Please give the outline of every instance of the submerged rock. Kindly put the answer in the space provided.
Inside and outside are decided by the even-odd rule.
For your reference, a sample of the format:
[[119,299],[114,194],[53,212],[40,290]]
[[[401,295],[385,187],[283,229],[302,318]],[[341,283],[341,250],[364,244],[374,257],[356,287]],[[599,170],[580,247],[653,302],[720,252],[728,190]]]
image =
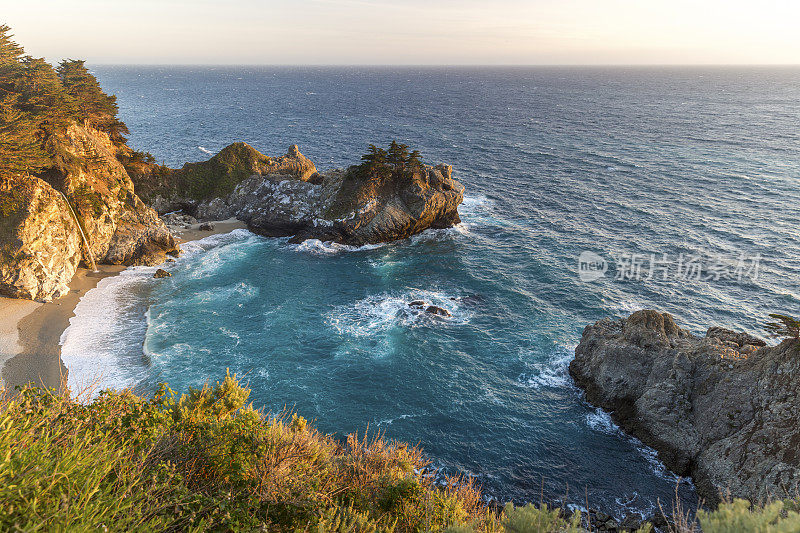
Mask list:
[[69,206],[64,198],[48,184],[39,178],[28,176],[0,180],[0,294],[12,297],[48,301],[66,294],[69,290],[68,284],[75,273],[81,258],[81,240],[77,224],[70,213]]
[[449,311],[441,307],[433,305],[429,305],[425,310],[426,313],[445,317],[450,317],[453,315]]
[[159,268],[160,269],[157,269],[153,276],[155,278],[161,278],[172,277],[171,273],[163,269]]
[[568,371],[585,393],[588,401],[610,412],[618,425],[658,451],[659,457],[675,474],[693,477],[698,494],[711,504],[720,502],[720,492],[755,501],[794,493],[800,480],[800,409],[800,347],[790,339],[770,348],[761,339],[721,328],[710,328],[705,337],[698,337],[678,327],[670,315],[647,310],[634,313],[627,319],[604,319],[586,327]]

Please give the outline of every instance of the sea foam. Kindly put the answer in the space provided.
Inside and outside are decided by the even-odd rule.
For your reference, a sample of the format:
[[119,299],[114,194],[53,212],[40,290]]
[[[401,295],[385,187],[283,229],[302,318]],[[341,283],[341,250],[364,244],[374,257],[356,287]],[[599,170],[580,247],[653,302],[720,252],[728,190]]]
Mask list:
[[[152,276],[157,267],[129,267],[117,275],[100,280],[97,286],[86,293],[77,304],[69,325],[60,338],[62,360],[68,371],[68,385],[74,392],[90,387],[96,392],[103,389],[120,389],[137,385],[148,376],[148,366],[143,344],[148,329],[149,295],[156,284],[170,283],[170,278],[155,281]],[[220,264],[224,257],[202,257],[212,261],[203,262],[197,261],[203,256],[226,245],[258,239],[255,235],[244,229],[238,229],[229,233],[213,235],[200,240],[183,243],[181,257],[174,262],[159,266],[173,272],[186,264],[197,263],[197,267],[192,270],[192,275],[201,276],[205,269]],[[257,296],[257,288],[240,283],[227,287],[231,296],[250,298]],[[227,249],[229,255],[236,251]]]

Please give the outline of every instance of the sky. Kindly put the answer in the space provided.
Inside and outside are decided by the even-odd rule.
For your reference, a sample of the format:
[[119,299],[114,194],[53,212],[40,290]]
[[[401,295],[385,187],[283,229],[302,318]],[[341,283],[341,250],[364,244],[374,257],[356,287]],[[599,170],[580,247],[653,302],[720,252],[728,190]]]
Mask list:
[[0,22],[11,26],[17,41],[32,55],[54,61],[67,57],[85,59],[91,64],[325,64],[502,65],[775,64],[800,64],[800,0],[402,0],[135,0],[0,0]]

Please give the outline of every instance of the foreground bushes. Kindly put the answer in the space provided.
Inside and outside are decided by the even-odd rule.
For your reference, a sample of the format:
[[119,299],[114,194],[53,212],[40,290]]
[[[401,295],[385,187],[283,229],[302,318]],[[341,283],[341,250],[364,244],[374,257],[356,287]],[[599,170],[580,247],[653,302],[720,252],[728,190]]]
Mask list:
[[[499,516],[484,506],[478,489],[452,478],[439,487],[426,474],[427,464],[418,449],[400,443],[351,435],[342,443],[315,431],[301,416],[264,416],[246,403],[250,391],[240,386],[235,377],[227,376],[221,383],[190,392],[178,398],[164,385],[150,400],[129,392],[104,392],[90,403],[28,387],[0,403],[0,530],[28,531],[250,531],[383,532],[432,531],[469,532],[492,531],[521,532],[580,531],[580,516],[577,512],[569,521],[545,506],[507,507]],[[746,502],[734,502],[713,513],[699,513],[705,531],[799,531],[799,514],[780,502],[751,513]]]
[[344,444],[317,432],[298,416],[265,417],[246,404],[249,392],[228,375],[221,383],[176,398],[165,386],[150,400],[127,392],[104,392],[91,403],[76,402],[67,397],[29,388],[3,403],[0,422],[0,528],[33,531],[74,530],[218,530],[413,531],[442,530],[453,524],[470,524],[478,530],[496,529],[496,518],[482,505],[478,490],[452,481],[439,489],[423,474],[426,464],[418,449],[376,438],[349,436]]

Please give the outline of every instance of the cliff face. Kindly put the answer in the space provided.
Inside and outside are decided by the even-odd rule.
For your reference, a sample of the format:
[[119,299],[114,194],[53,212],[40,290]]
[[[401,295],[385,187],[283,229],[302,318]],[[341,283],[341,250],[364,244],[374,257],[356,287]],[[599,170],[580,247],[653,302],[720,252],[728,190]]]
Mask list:
[[756,501],[794,494],[800,480],[800,409],[800,347],[797,342],[786,341],[775,347],[767,347],[763,341],[749,335],[715,327],[709,329],[705,337],[697,337],[678,327],[670,315],[651,311],[640,311],[623,320],[604,319],[586,328],[570,366],[570,374],[585,392],[588,401],[612,412],[613,419],[625,430],[657,450],[662,461],[677,474],[693,477],[698,493],[712,504],[719,502],[721,493]]
[[295,243],[311,238],[355,245],[390,241],[405,238],[430,228],[445,228],[460,222],[457,209],[463,199],[464,187],[452,178],[452,166],[421,166],[405,176],[365,177],[341,170],[317,172],[313,163],[294,146],[290,147],[286,155],[276,158],[265,157],[247,144],[237,143],[226,148],[207,162],[188,164],[170,175],[162,170],[134,176],[139,190],[148,188],[152,204],[161,212],[183,209],[202,220],[237,218],[246,222],[252,231],[269,236],[292,236]]
[[[58,164],[44,171],[40,177],[20,176],[4,179],[0,188],[0,201],[3,207],[2,227],[0,231],[0,290],[3,294],[23,298],[48,300],[62,296],[81,259],[90,265],[89,248],[96,263],[122,264],[126,265],[153,264],[163,261],[166,253],[177,251],[174,239],[155,211],[144,204],[135,193],[132,181],[116,157],[116,147],[107,134],[86,125],[72,123],[56,140],[61,154]],[[90,248],[84,247],[80,231],[82,225]],[[71,215],[70,204],[76,216]]]
[[163,261],[165,254],[176,250],[174,239],[155,211],[144,204],[134,192],[134,185],[123,166],[116,157],[117,148],[107,134],[87,126],[72,124],[67,129],[62,141],[62,146],[67,155],[67,164],[61,168],[51,170],[45,175],[47,180],[67,196],[81,221],[96,261],[103,263],[131,265],[146,264],[156,264]]
[[296,146],[292,147],[285,156],[274,158],[265,156],[245,142],[237,142],[228,146],[207,161],[202,162],[186,163],[181,169],[170,169],[164,166],[142,164],[131,166],[130,170],[136,184],[137,191],[145,201],[162,213],[180,210],[193,211],[198,206],[218,198],[224,198],[231,194],[240,183],[254,175],[284,176],[293,179],[306,181],[317,172],[313,163],[299,152]]
[[60,297],[68,291],[67,285],[75,273],[82,254],[78,227],[71,215],[66,200],[48,184],[39,178],[23,176],[0,180],[0,255],[0,294],[18,298],[46,300]]

